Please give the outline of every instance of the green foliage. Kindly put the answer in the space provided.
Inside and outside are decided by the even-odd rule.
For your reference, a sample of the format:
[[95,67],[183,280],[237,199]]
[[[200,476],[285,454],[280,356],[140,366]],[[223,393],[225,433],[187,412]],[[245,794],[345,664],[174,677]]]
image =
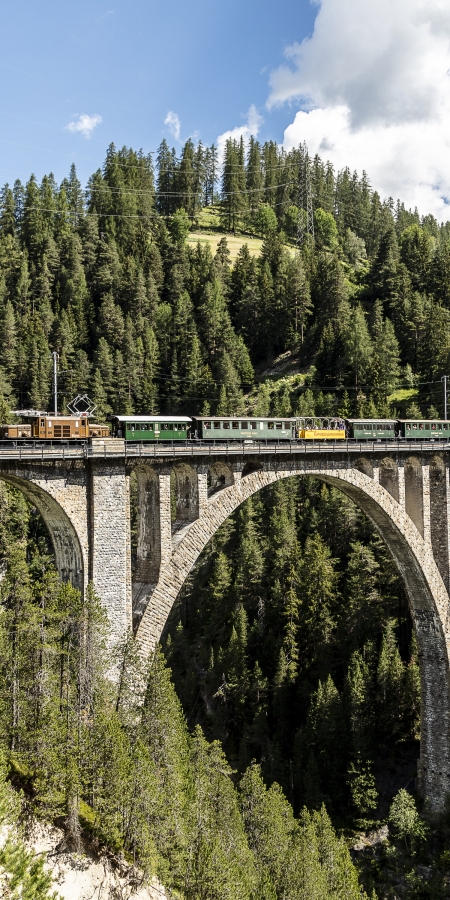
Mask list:
[[402,746],[417,739],[420,699],[417,651],[411,637],[407,603],[399,578],[381,542],[350,501],[331,488],[294,479],[276,484],[244,504],[231,520],[219,530],[183,593],[173,619],[167,651],[182,704],[193,725],[199,722],[208,738],[222,741],[230,764],[241,773],[256,759],[266,783],[278,782],[297,811],[305,804],[311,809],[319,809],[323,801],[333,815],[361,820],[377,816],[380,788],[375,775],[386,753],[402,754]]
[[401,789],[394,798],[390,807],[389,814],[389,822],[398,838],[405,841],[406,848],[411,850],[416,843],[424,840],[427,834],[427,827],[418,813],[414,799],[406,790]]
[[[377,759],[419,738],[419,666],[401,585],[377,537],[349,502],[329,488],[291,482],[248,502],[216,536],[185,593],[167,650],[189,727],[202,726],[192,741],[160,653],[156,653],[148,673],[143,674],[128,636],[117,650],[114,662],[120,675],[114,689],[107,677],[111,664],[104,653],[105,623],[93,592],[84,600],[55,577],[47,537],[21,496],[0,487],[0,551],[7,571],[1,586],[0,639],[0,742],[33,783],[35,809],[43,816],[63,816],[74,847],[86,820],[96,839],[139,859],[147,872],[159,872],[168,885],[205,897],[226,897],[226,863],[220,833],[231,861],[229,896],[352,896],[352,887],[332,888],[325,873],[324,841],[336,872],[347,865],[320,809],[323,801],[334,817],[373,816],[378,792]],[[15,407],[45,407],[50,400],[51,349],[61,354],[61,401],[88,390],[102,419],[113,412],[247,413],[247,395],[258,375],[252,410],[258,415],[392,415],[392,393],[410,417],[443,416],[440,380],[450,361],[450,245],[446,227],[380,199],[364,173],[338,172],[298,147],[288,152],[271,141],[262,144],[227,141],[219,193],[217,149],[187,141],[179,157],[162,141],[154,170],[150,156],[110,145],[103,168],[92,175],[84,195],[74,168],[59,187],[51,176],[3,188],[0,199],[0,414],[4,422]],[[225,236],[216,252],[185,242],[191,223],[200,223],[203,205],[227,231],[261,232],[265,241],[257,259],[244,244],[233,265]],[[293,253],[300,215],[298,192],[308,165],[313,189],[315,238]],[[266,383],[260,373],[280,355],[309,376]],[[234,790],[230,766],[246,776],[257,814],[253,820]],[[148,684],[147,696],[134,703],[136,685]],[[312,811],[295,820],[287,796],[298,813],[306,803]],[[222,740],[228,761],[207,740]],[[416,387],[414,401],[401,392]],[[194,755],[201,773],[195,780]]]
[[[0,878],[13,898],[48,899],[52,879],[44,872],[44,859],[26,851],[16,827],[21,802],[6,780],[5,750],[11,753],[11,772],[28,790],[28,810],[45,819],[64,818],[67,840],[75,852],[80,850],[83,829],[101,846],[134,859],[147,877],[157,874],[168,889],[194,900],[252,900],[256,897],[274,900],[286,890],[293,898],[321,889],[323,897],[336,897],[336,858],[344,860],[338,887],[351,896],[357,873],[343,858],[343,849],[323,810],[313,821],[305,811],[299,821],[278,783],[266,789],[256,766],[250,766],[238,791],[233,772],[218,741],[209,742],[197,726],[191,736],[164,657],[159,647],[145,666],[130,634],[107,655],[107,621],[91,586],[84,599],[69,585],[58,582],[43,538],[24,499],[11,488],[3,487],[0,550],[7,561],[0,614],[0,826],[9,823],[10,835],[0,850]],[[236,705],[236,722],[242,719],[247,689],[264,695],[267,684],[258,666],[251,672],[248,659],[249,622],[245,604],[233,602],[230,609],[230,627],[220,662],[226,681],[222,686],[222,697]],[[284,571],[291,587],[284,610],[288,684],[294,678],[298,657],[295,650],[299,584],[289,560],[297,550],[289,520],[293,507],[284,495],[279,521],[289,552],[277,543],[274,559],[279,577]],[[258,596],[264,563],[258,541],[256,510],[250,505],[242,511],[246,537],[238,583],[253,603]],[[219,546],[208,596],[212,614],[225,592],[233,589],[233,569]]]
[[7,830],[7,834],[2,836],[2,845],[0,849],[0,885],[2,889],[2,894],[9,897],[13,900],[54,900],[57,896],[56,892],[50,893],[53,883],[53,879],[44,869],[45,857],[37,855],[33,852],[26,849],[17,826],[20,809],[20,799],[11,788],[7,781],[7,766],[4,754],[0,752],[0,827]]
[[335,219],[331,213],[319,208],[314,212],[314,229],[317,242],[320,247],[331,251],[336,249],[338,245],[338,230]]
[[[58,350],[61,362],[61,406],[79,392],[88,391],[94,397],[100,419],[117,412],[244,412],[244,396],[254,381],[254,367],[288,352],[298,355],[301,366],[315,364],[317,384],[356,389],[355,402],[346,414],[392,415],[388,401],[405,366],[424,381],[420,403],[442,415],[440,394],[434,386],[449,367],[450,266],[447,232],[431,219],[409,214],[399,202],[396,209],[372,192],[365,172],[361,178],[345,169],[337,175],[317,157],[309,161],[302,148],[287,152],[270,141],[263,145],[230,138],[226,144],[219,198],[217,150],[187,141],[179,159],[163,140],[156,157],[156,178],[150,157],[127,148],[108,147],[104,166],[90,177],[85,196],[73,169],[58,187],[52,176],[4,187],[0,197],[0,332],[3,352],[0,373],[0,414],[7,421],[11,407],[47,407],[51,388],[50,350]],[[185,240],[190,227],[214,201],[226,231],[258,231],[265,239],[259,259],[244,244],[233,267],[224,236],[213,259],[209,247],[192,249]],[[293,255],[299,217],[298,190],[308,164],[313,185],[315,237]],[[339,396],[335,394],[329,416],[339,412]],[[295,408],[292,396],[286,405]]]
[[265,237],[268,232],[277,230],[277,217],[273,209],[269,205],[261,204],[255,217],[255,228],[257,232],[261,237]]

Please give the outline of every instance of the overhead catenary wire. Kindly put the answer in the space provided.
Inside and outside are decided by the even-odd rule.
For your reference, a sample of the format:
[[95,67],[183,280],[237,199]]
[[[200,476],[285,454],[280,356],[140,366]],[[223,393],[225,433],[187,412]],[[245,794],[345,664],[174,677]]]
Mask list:
[[[58,215],[78,215],[82,217],[89,216],[93,216],[99,218],[109,218],[142,219],[151,217],[152,215],[160,217],[158,211],[153,207],[146,212],[131,214],[105,213],[101,211],[89,212],[84,210],[81,212],[68,208],[61,209],[43,207],[39,205],[35,206],[28,206],[24,205],[22,212],[26,210],[48,212]],[[284,205],[286,201],[282,201],[271,205],[273,208]]]

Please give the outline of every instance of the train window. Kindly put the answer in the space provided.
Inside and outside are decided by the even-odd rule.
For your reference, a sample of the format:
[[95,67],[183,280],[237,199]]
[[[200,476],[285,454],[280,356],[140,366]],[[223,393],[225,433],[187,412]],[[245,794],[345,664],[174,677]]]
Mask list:
[[419,430],[424,430],[424,424],[422,423],[420,424],[419,425]]
[[211,422],[207,421],[205,421],[204,424],[205,429],[211,429]]
[[219,421],[215,421],[214,424],[214,428],[215,430],[219,430],[221,426],[221,422]]
[[252,430],[256,430],[257,428],[257,423],[255,422],[251,422],[250,425],[250,429]]
[[413,430],[417,430],[418,427],[416,423],[413,423],[412,428]]
[[285,422],[284,424],[284,428],[285,430],[289,430],[290,428],[290,424],[289,422]]
[[41,428],[44,428],[45,426],[45,420],[43,419],[41,419]]
[[239,430],[239,422],[232,422],[232,429],[235,430]]
[[248,430],[248,423],[246,422],[241,422],[241,430]]
[[276,422],[276,430],[282,430],[282,423],[280,422]]
[[151,431],[153,430],[153,423],[149,423],[148,426],[148,430]]
[[268,422],[268,426],[267,426],[269,430],[274,430],[274,422]]
[[222,424],[223,429],[229,430],[230,428],[230,422],[228,421],[224,421]]
[[435,423],[432,423],[431,428],[431,430],[435,431],[437,426],[436,425]]
[[164,423],[162,426],[162,430],[167,431],[171,430],[170,425],[169,423]]

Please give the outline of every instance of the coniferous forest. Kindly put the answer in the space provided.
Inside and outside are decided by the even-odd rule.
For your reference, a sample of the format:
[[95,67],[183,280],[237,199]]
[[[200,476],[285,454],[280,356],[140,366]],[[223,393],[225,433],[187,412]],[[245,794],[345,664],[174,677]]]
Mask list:
[[[449,896],[450,887],[450,815],[430,826],[414,787],[420,737],[419,661],[404,589],[381,538],[359,510],[335,490],[310,479],[292,479],[268,488],[244,504],[217,532],[178,599],[161,646],[144,671],[130,635],[107,656],[107,625],[93,588],[85,600],[56,576],[50,542],[38,514],[16,490],[2,484],[0,508],[1,609],[0,614],[0,818],[20,830],[30,813],[63,824],[76,850],[84,837],[136,863],[146,875],[158,874],[168,893],[187,900],[302,900]],[[145,413],[443,417],[442,375],[450,374],[450,227],[373,191],[367,173],[338,172],[302,147],[292,152],[251,139],[248,145],[229,139],[222,162],[216,150],[188,140],[178,158],[163,140],[156,156],[110,146],[104,164],[82,188],[74,167],[59,186],[51,175],[4,187],[0,199],[0,416],[8,422],[17,408],[47,409],[51,395],[51,351],[59,352],[61,412],[76,393],[89,393],[99,421],[114,413]],[[47,897],[50,887],[37,862],[27,856],[18,836],[0,859],[14,889],[21,877],[30,897]],[[389,835],[356,852],[358,835],[378,832],[388,822]],[[24,792],[18,805],[6,780]],[[112,665],[121,677],[110,681]]]

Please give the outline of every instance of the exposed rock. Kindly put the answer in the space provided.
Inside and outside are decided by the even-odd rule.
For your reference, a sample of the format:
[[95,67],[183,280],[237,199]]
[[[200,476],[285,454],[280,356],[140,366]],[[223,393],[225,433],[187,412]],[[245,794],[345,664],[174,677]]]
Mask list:
[[370,847],[374,847],[387,841],[389,836],[389,830],[388,825],[383,825],[379,829],[366,833],[368,834],[363,833],[359,835],[355,843],[352,848],[355,851],[362,851]]
[[44,823],[34,822],[31,827],[26,844],[38,854],[47,853],[46,867],[55,880],[54,888],[63,900],[132,900],[168,900],[168,895],[157,879],[153,878],[150,884],[143,885],[142,873],[124,860],[108,855],[96,854],[88,848],[83,848],[83,853],[77,854],[68,849],[65,833],[60,829]]

